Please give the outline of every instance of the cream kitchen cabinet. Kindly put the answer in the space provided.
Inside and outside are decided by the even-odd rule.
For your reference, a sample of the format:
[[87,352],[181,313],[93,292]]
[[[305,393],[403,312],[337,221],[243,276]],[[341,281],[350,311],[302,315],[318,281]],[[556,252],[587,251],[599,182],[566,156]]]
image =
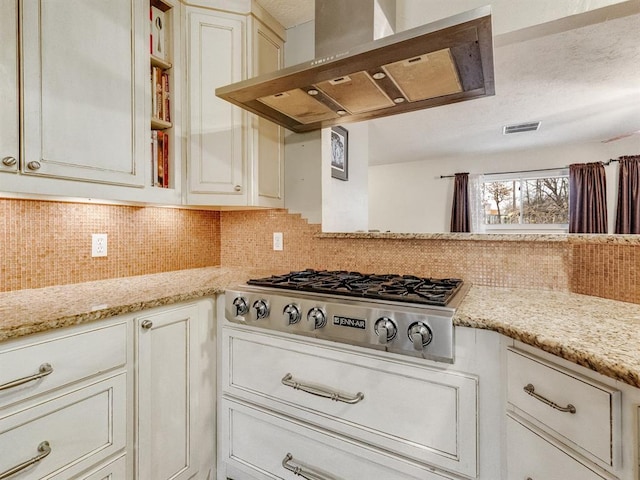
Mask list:
[[21,19],[24,160],[20,171],[26,175],[141,187],[144,183],[143,159],[148,151],[148,143],[145,139],[145,87],[148,82],[148,61],[145,55],[145,2],[141,0],[120,0],[105,2],[98,0],[74,0],[62,2],[45,0],[40,2],[22,2]]
[[244,205],[248,204],[248,195],[245,146],[245,131],[246,115],[242,110],[215,96],[215,88],[241,80],[246,75],[244,38],[246,25],[244,16],[193,7],[187,7],[186,12],[188,33],[187,64],[189,82],[188,89],[189,120],[187,138],[187,204],[221,204]]
[[[256,17],[191,6],[186,8],[188,35],[187,57],[189,118],[187,137],[187,173],[186,202],[190,205],[258,206],[283,207],[283,133],[281,128],[257,118],[215,96],[215,88],[242,80],[248,76],[277,69],[282,65],[283,40]],[[275,30],[283,30],[276,25]]]
[[638,404],[640,404],[640,391],[567,362],[520,344],[517,348],[511,347],[506,350],[507,422],[507,462],[508,478],[523,478],[604,479],[637,480],[638,446],[636,429]]
[[[127,432],[127,340],[129,328],[125,320],[116,319],[90,325],[32,336],[0,344],[0,460],[0,478],[7,478],[12,471],[11,480],[89,478],[87,470],[112,471],[107,465],[117,461],[119,465],[126,464]],[[121,480],[126,476],[115,476]]]
[[[274,123],[255,115],[249,115],[250,124],[248,146],[250,172],[251,204],[266,207],[284,208],[284,128]],[[284,63],[283,54],[284,47],[282,37],[275,33],[273,28],[278,29],[270,22],[272,28],[254,16],[250,16],[248,32],[250,36],[248,43],[251,47],[249,77],[265,74],[282,68]]]
[[[43,195],[58,197],[136,202],[180,203],[180,189],[160,191],[150,187],[149,136],[149,2],[144,0],[72,0],[63,2],[50,0],[20,2],[19,37],[13,24],[16,1],[2,0],[1,66],[8,66],[8,82],[3,78],[0,86],[3,108],[1,115],[2,166],[0,170],[18,174],[0,176],[0,191],[3,195],[39,198]],[[16,97],[14,73],[17,40],[20,47],[20,98]],[[21,104],[20,124],[15,106]],[[21,137],[16,136],[20,127]]]
[[337,436],[302,422],[298,422],[274,412],[236,400],[224,398],[221,402],[221,429],[230,443],[224,447],[231,460],[222,465],[222,473],[217,477],[236,480],[280,478],[290,480],[295,478],[328,479],[440,480],[451,480],[449,475],[423,469],[416,465]]
[[200,478],[212,478],[215,467],[215,345],[213,331],[213,310],[211,302],[207,300],[162,308],[137,316],[135,320],[136,394],[135,406],[136,428],[136,478],[142,480],[151,479],[158,480]]
[[18,24],[18,0],[0,0],[0,105],[3,105],[0,109],[0,173],[4,172],[17,173],[19,164],[19,125],[18,66],[17,30]]
[[[479,404],[478,376],[440,368],[407,359],[388,358],[383,355],[329,345],[313,344],[307,340],[253,330],[235,325],[222,327],[221,390],[223,400],[238,401],[239,405],[223,404],[220,416],[219,430],[220,446],[218,478],[232,477],[237,470],[256,478],[263,478],[259,472],[268,472],[276,477],[294,478],[281,463],[287,452],[306,465],[312,470],[323,469],[328,478],[450,478],[445,471],[471,478],[478,477]],[[373,461],[369,477],[359,465],[366,459]],[[312,391],[338,392],[343,401],[334,401],[337,397],[328,393],[325,399]],[[286,425],[283,417],[294,419]]]
[[120,316],[0,343],[0,476],[36,457],[37,461],[11,476],[11,480],[32,480],[44,478],[59,480],[126,480],[214,478],[216,457],[215,430],[216,361],[216,338],[212,299],[203,299]]

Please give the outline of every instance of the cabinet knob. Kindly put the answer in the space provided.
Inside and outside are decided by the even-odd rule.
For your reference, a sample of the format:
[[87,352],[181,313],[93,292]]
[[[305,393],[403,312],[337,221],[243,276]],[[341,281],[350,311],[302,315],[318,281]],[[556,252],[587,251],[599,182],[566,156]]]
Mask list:
[[2,160],[3,165],[9,167],[15,166],[17,164],[17,160],[16,158],[11,156],[6,156],[8,157],[4,157]]
[[27,163],[27,168],[30,170],[35,171],[40,169],[41,168],[41,164],[39,161],[35,161],[35,160]]
[[234,189],[236,192],[240,192],[242,189],[243,188],[239,185],[235,185]]
[[145,320],[141,323],[141,327],[144,329],[151,329],[153,326],[153,322],[149,320]]

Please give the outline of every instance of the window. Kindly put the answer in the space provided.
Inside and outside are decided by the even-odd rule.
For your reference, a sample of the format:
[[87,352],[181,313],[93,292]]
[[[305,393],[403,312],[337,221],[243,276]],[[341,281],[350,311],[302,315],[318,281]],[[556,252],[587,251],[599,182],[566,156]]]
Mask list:
[[559,170],[550,172],[534,173],[489,175],[485,176],[482,185],[482,222],[487,230],[496,229],[530,229],[534,228],[547,229],[566,229],[568,224],[569,184],[567,170]]

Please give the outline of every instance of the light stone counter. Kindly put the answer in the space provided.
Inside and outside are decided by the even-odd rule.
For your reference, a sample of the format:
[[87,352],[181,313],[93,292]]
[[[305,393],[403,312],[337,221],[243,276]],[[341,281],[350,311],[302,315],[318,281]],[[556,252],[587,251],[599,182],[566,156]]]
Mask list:
[[640,235],[580,234],[555,234],[499,233],[409,233],[383,232],[357,232],[324,232],[316,234],[316,238],[353,239],[375,239],[398,240],[422,240],[445,241],[473,241],[496,242],[530,242],[553,243],[582,244],[636,245],[640,245]]
[[493,330],[522,342],[536,347],[565,359],[636,387],[640,387],[640,305],[565,292],[473,286],[456,312],[454,320],[455,325]]
[[147,309],[222,293],[228,287],[242,283],[252,277],[269,275],[273,272],[253,271],[220,267],[202,268],[65,285],[0,293],[0,341],[48,330],[78,324],[122,314],[136,312]]
[[[633,386],[640,387],[640,305],[563,292],[473,286],[457,310],[454,320],[455,325],[493,330],[556,355]],[[0,341],[44,331],[207,296],[213,296],[249,279],[277,273],[260,270],[247,270],[225,267],[203,268],[11,292],[0,293]]]

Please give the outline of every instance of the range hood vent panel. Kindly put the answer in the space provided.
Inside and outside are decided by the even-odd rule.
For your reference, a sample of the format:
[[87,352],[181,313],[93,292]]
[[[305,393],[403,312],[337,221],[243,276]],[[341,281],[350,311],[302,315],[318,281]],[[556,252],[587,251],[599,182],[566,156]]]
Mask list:
[[[356,73],[336,79],[322,82],[316,84],[317,88],[334,100],[348,112],[352,114],[357,114],[394,106],[394,103],[376,83],[374,79],[365,72],[356,72]],[[346,81],[336,81],[336,80],[346,79]]]
[[493,52],[490,7],[483,7],[475,10],[390,36],[322,58],[216,89],[217,96],[296,132],[305,132],[333,125],[365,120],[477,98],[494,94]]

